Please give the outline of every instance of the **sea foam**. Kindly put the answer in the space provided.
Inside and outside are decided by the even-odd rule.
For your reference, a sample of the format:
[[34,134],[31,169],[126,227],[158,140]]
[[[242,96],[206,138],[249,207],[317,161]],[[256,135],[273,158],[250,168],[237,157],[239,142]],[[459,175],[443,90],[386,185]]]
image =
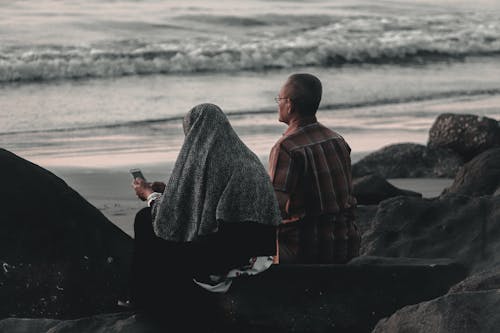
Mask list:
[[[339,66],[346,64],[422,63],[438,60],[460,60],[470,56],[489,56],[496,57],[500,55],[500,20],[476,16],[450,15],[439,15],[427,17],[386,17],[374,16],[332,17],[328,20],[321,16],[320,25],[285,32],[269,29],[269,33],[231,36],[218,34],[204,38],[166,38],[160,41],[156,40],[123,39],[86,45],[18,45],[14,47],[0,47],[0,83],[61,79],[115,77],[119,76],[170,73],[257,71],[273,68],[290,68],[306,66],[321,67]],[[244,29],[248,20],[241,20]],[[272,26],[273,20],[265,24]]]

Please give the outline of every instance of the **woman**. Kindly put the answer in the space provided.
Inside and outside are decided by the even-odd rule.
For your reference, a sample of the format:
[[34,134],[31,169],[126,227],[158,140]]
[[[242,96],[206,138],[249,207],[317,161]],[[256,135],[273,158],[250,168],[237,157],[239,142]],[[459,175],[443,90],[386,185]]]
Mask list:
[[242,274],[255,274],[268,268],[272,262],[272,256],[276,254],[276,227],[281,219],[274,192],[266,171],[257,157],[242,142],[232,128],[227,118],[220,108],[211,104],[202,104],[193,108],[185,117],[183,123],[185,139],[169,180],[162,194],[155,193],[151,185],[139,179],[134,180],[133,186],[140,199],[151,201],[150,208],[145,208],[138,213],[135,221],[134,300],[140,306],[162,315],[176,312],[171,318],[184,318],[183,314],[196,311],[196,316],[207,311],[206,302],[212,292],[226,292],[230,285],[231,279]]

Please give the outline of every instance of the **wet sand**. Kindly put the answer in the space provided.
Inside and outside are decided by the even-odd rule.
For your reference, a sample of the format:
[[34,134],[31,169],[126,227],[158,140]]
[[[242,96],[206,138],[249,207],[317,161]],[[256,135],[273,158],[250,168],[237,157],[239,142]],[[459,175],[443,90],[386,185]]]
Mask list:
[[[141,208],[147,205],[137,198],[131,186],[132,178],[127,168],[119,169],[88,169],[66,168],[51,169],[51,171],[64,180],[70,186],[83,196],[87,200],[96,207],[110,220],[128,234],[133,236],[133,222],[135,214]],[[451,179],[410,178],[408,179],[394,179],[388,180],[394,185],[403,189],[409,189],[423,194],[423,197],[429,198],[438,196],[444,188],[448,186],[452,183]],[[166,181],[173,165],[159,164],[146,166],[142,168],[144,174],[147,179],[151,181],[157,180]]]

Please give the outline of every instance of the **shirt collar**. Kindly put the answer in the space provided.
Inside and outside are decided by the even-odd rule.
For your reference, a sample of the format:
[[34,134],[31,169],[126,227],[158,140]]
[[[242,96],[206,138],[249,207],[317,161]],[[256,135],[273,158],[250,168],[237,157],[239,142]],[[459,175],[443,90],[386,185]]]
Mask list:
[[284,135],[288,135],[303,127],[316,123],[317,123],[317,118],[314,116],[310,117],[307,117],[301,118],[294,122],[289,124],[288,128],[287,129],[283,134]]

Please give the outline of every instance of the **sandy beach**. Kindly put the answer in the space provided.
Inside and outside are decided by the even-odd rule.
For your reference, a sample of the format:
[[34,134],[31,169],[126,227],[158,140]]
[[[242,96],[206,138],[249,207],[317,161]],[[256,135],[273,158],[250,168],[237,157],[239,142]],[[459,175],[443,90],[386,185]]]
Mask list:
[[[131,187],[132,178],[128,171],[121,169],[111,169],[107,170],[101,169],[55,168],[50,170],[61,178],[70,186],[83,196],[87,200],[101,211],[107,218],[118,226],[125,232],[133,237],[133,222],[135,214],[138,210],[145,206],[145,203],[139,200],[135,195]],[[409,178],[404,179],[390,179],[389,181],[397,187],[422,193],[423,197],[428,198],[438,196],[444,188],[448,186],[452,183],[452,179]],[[165,181],[171,169],[170,165],[150,165],[143,167],[143,172],[148,180],[158,180]]]
[[[111,169],[107,170],[95,169],[59,168],[59,169],[50,170],[65,181],[65,182],[79,193],[88,201],[102,212],[107,218],[118,226],[125,232],[133,237],[133,225],[134,217],[137,211],[147,205],[137,198],[131,186],[132,178],[129,172],[125,170]],[[146,168],[142,168],[144,174],[150,180],[164,180],[166,176],[160,170],[161,166]]]

